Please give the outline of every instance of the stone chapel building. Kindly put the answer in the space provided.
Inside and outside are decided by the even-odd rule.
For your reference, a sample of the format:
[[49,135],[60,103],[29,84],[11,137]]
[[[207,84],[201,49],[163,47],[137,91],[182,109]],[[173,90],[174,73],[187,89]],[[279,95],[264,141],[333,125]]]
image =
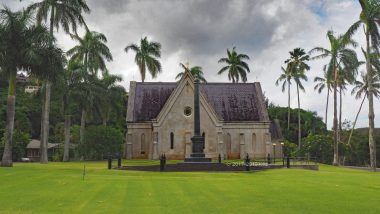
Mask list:
[[[204,154],[209,158],[217,158],[219,154],[225,159],[241,159],[248,153],[251,158],[257,159],[264,158],[269,154],[273,157],[274,150],[277,157],[282,157],[282,137],[278,121],[270,122],[266,108],[260,83],[200,83],[200,122],[201,132],[205,139]],[[129,96],[127,110],[127,130],[124,156],[128,159],[138,158],[145,159],[158,159],[160,154],[165,154],[168,159],[184,159],[190,157],[192,146],[191,138],[194,133],[194,119],[193,115],[194,97],[194,77],[187,71],[179,82],[130,82]]]

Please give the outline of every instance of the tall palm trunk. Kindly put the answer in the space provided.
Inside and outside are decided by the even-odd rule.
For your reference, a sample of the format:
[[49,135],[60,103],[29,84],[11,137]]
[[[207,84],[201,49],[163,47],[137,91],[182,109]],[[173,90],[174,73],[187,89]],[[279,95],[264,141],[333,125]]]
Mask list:
[[340,95],[339,100],[340,98],[339,105],[339,122],[338,137],[338,143],[342,142],[341,141],[342,124],[342,89],[340,86],[339,93],[339,97]]
[[6,129],[6,141],[2,158],[1,166],[4,167],[13,167],[12,156],[13,134],[14,129],[15,109],[15,104],[16,98],[15,94],[16,90],[16,73],[10,74],[9,81],[8,95],[7,102],[7,108]]
[[50,107],[51,83],[50,81],[46,81],[45,98],[44,109],[43,116],[44,120],[42,126],[43,124],[43,137],[41,143],[41,147],[40,145],[41,151],[40,162],[43,163],[48,163],[48,148],[49,128],[49,119]]
[[301,125],[300,110],[300,105],[299,90],[299,86],[297,83],[297,89],[298,105],[298,130],[299,128],[298,133],[298,145],[300,151],[301,149]]
[[348,143],[346,144],[350,145],[350,143],[353,132],[354,131],[357,120],[362,108],[364,102],[366,97],[366,93],[365,96],[364,96],[359,109],[357,113],[354,121],[353,126],[350,133],[348,141]]
[[327,127],[327,118],[328,112],[329,98],[329,88],[327,88],[327,95],[326,106],[325,115],[325,119],[326,129]]
[[69,161],[69,157],[70,139],[70,133],[71,119],[71,115],[65,115],[64,130],[64,148],[63,161],[65,162]]
[[287,128],[289,131],[290,127],[290,81],[288,81],[288,124]]
[[[43,112],[43,122],[41,125],[43,126],[42,131],[43,131],[42,136],[42,138],[40,146],[41,154],[40,159],[40,163],[48,163],[48,149],[49,129],[49,124],[50,104],[51,88],[51,84],[50,80],[46,80],[45,96],[45,100]],[[51,8],[50,27],[50,35],[53,36],[54,19],[55,9],[54,7]]]
[[369,140],[370,160],[370,165],[372,170],[376,172],[376,143],[374,139],[374,119],[375,115],[374,114],[373,93],[373,84],[372,86],[373,81],[373,77],[371,65],[370,60],[370,45],[368,28],[367,26],[366,37],[367,50],[366,57],[367,81],[368,81],[368,95],[369,111],[368,115],[369,121]]
[[81,120],[80,133],[80,143],[83,144],[84,142],[84,134],[85,130],[86,116],[86,112],[85,108],[82,108]]
[[333,121],[334,139],[334,152],[333,165],[337,165],[339,164],[338,159],[338,133],[337,126],[338,128],[337,109],[337,77],[337,69],[335,69],[334,79],[334,116]]

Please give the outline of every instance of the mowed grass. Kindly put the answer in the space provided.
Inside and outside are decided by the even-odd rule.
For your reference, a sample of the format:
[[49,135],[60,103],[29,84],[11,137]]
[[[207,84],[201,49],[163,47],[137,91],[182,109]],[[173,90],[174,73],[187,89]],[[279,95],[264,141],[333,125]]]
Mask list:
[[[190,173],[148,172],[113,170],[106,169],[107,162],[101,162],[51,163],[47,164],[31,163],[16,163],[13,168],[0,168],[0,213],[182,213],[330,213],[380,213],[380,174],[361,170],[346,169],[329,166],[320,165],[320,171],[315,171],[296,169],[280,169],[257,172],[221,173],[194,172]],[[151,161],[132,161],[127,164],[151,164]],[[82,181],[83,164],[86,164],[86,176]]]

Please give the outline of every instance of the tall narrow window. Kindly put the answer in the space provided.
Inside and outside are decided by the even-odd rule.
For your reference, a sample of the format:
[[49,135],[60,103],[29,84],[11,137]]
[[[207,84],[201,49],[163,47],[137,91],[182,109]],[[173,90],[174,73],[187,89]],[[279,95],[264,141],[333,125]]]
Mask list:
[[204,140],[203,149],[205,149],[206,140],[205,137],[205,131],[204,133],[203,131],[202,136]]
[[174,149],[174,134],[172,131],[170,134],[170,149]]
[[141,153],[143,156],[146,152],[147,147],[146,149],[147,146],[145,140],[145,136],[143,133],[141,136],[141,146],[140,144],[141,148]]

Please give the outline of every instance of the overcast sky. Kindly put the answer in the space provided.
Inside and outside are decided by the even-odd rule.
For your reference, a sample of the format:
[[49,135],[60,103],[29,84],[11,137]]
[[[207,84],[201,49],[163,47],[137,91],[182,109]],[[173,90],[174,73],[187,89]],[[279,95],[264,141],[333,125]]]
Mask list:
[[[129,90],[129,81],[141,81],[138,69],[134,62],[134,56],[132,52],[125,54],[124,49],[129,43],[138,43],[141,37],[146,37],[162,44],[162,73],[154,80],[148,74],[146,81],[174,81],[175,76],[182,71],[178,64],[189,62],[191,67],[197,65],[202,66],[206,79],[210,82],[228,82],[227,75],[216,75],[223,65],[216,62],[222,57],[226,57],[226,49],[236,46],[237,52],[247,54],[252,59],[248,61],[251,71],[248,75],[248,82],[259,81],[268,99],[276,105],[287,106],[287,95],[282,93],[280,87],[275,86],[275,81],[281,73],[281,67],[289,56],[289,51],[297,47],[301,47],[308,51],[314,47],[319,46],[328,48],[327,31],[332,30],[338,34],[344,33],[352,23],[358,19],[360,11],[360,4],[355,0],[270,0],[240,1],[205,0],[201,1],[193,0],[169,0],[165,1],[155,0],[128,1],[124,0],[86,0],[92,12],[84,17],[90,29],[105,34],[114,60],[107,65],[111,73],[121,75],[125,81],[121,84]],[[327,60],[310,61],[311,70],[307,74],[309,80],[305,85],[306,93],[301,93],[301,108],[316,111],[320,117],[324,117],[326,98],[326,90],[319,94],[313,90],[314,84],[313,80],[315,76],[323,76],[322,69]],[[350,95],[351,86],[343,98],[343,119],[353,121],[361,102]],[[76,44],[60,30],[56,35],[60,46],[66,51]],[[3,4],[15,10],[36,1],[2,0]],[[368,126],[368,104],[366,100],[359,118],[358,127]],[[375,99],[375,126],[380,127],[380,100]],[[291,99],[291,107],[296,108],[297,104],[296,90],[293,84]],[[354,37],[365,48],[363,31],[360,29]],[[328,128],[332,127],[332,99],[330,99],[328,122]],[[359,46],[357,49],[359,57],[363,59]],[[360,70],[365,71],[363,66]]]

